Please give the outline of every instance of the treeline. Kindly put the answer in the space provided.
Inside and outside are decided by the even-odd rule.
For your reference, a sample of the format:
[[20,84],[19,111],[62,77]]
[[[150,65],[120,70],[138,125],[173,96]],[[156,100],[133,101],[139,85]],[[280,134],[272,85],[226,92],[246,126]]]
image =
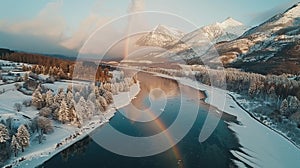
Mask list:
[[219,87],[243,95],[247,96],[247,97],[268,103],[274,109],[273,113],[277,115],[277,119],[279,116],[279,122],[283,116],[297,122],[299,128],[300,124],[300,81],[290,78],[284,74],[279,76],[273,75],[267,75],[265,76],[260,74],[244,72],[236,69],[225,69],[223,72],[222,70],[210,69],[200,66],[196,67],[192,67],[188,70],[176,70],[160,68],[146,68],[143,70],[165,74],[170,76],[185,77],[195,79],[200,82],[207,85],[211,85],[212,80],[215,87]]
[[65,92],[61,87],[55,95],[51,90],[46,90],[39,87],[35,90],[32,96],[32,104],[39,110],[40,110],[39,114],[40,116],[52,119],[59,121],[64,124],[67,123],[80,127],[87,121],[91,119],[95,115],[100,115],[108,109],[109,105],[113,103],[113,96],[121,92],[127,92],[130,88],[135,82],[133,78],[124,78],[122,82],[116,83],[106,83],[99,86],[93,84],[89,85],[83,85],[69,86]]
[[112,78],[112,75],[108,72],[114,70],[111,66],[104,64],[97,65],[96,63],[89,61],[80,61],[76,62],[72,60],[62,59],[57,58],[38,54],[33,54],[18,52],[7,52],[0,55],[0,59],[16,62],[31,64],[33,66],[23,66],[23,71],[32,71],[33,73],[40,74],[48,75],[56,77],[59,79],[73,79],[74,67],[76,71],[75,74],[75,78],[82,80],[87,80],[103,82],[107,81]]
[[49,67],[52,66],[56,66],[65,67],[70,66],[74,64],[74,61],[63,59],[56,58],[54,57],[37,54],[32,54],[21,52],[11,52],[13,53],[8,53],[0,55],[0,59],[10,61],[23,63],[32,64],[41,65]]

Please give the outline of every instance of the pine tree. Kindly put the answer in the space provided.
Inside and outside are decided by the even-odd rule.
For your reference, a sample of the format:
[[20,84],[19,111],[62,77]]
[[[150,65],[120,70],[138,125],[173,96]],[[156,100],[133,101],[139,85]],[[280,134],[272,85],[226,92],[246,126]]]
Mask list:
[[72,92],[70,91],[68,91],[66,97],[66,102],[69,109],[73,107],[74,107],[75,103],[74,105],[74,97]]
[[10,139],[8,130],[5,125],[1,124],[0,125],[0,143],[6,143],[8,139],[9,140]]
[[63,88],[59,88],[59,90],[57,94],[54,99],[56,99],[54,101],[60,104],[61,103],[64,98],[65,100],[65,94]]
[[76,110],[79,116],[83,118],[83,119],[87,119],[89,114],[88,113],[88,107],[86,102],[84,98],[82,97],[81,97],[78,102],[76,106]]
[[111,84],[111,91],[113,95],[117,95],[118,94],[118,90],[116,86],[116,84]]
[[46,93],[46,99],[45,97],[46,105],[47,107],[51,106],[54,102],[54,98],[53,93],[51,90],[48,90]]
[[42,95],[41,92],[41,88],[39,85],[38,88],[33,92],[32,97],[32,104],[39,109],[43,107],[44,100]]
[[300,104],[300,102],[297,98],[296,96],[290,96],[288,97],[289,101],[289,108],[291,113],[295,113],[299,108]]
[[17,157],[18,153],[19,149],[20,151],[20,146],[15,136],[16,135],[13,135],[11,143],[11,149],[14,153],[15,157]]
[[95,112],[95,107],[94,103],[90,100],[87,100],[87,104],[86,102],[88,108],[87,113],[87,118],[90,119],[91,119],[91,118]]
[[75,102],[79,102],[79,100],[81,96],[79,92],[77,92],[76,91],[75,96],[74,98]]
[[63,99],[61,102],[60,108],[58,112],[58,120],[62,122],[64,125],[64,123],[69,121],[69,110],[65,100]]
[[88,101],[89,100],[93,102],[97,101],[96,100],[96,96],[95,93],[91,92],[88,97]]
[[99,96],[98,100],[101,106],[100,105],[100,110],[101,112],[105,112],[106,111],[108,106],[107,102],[105,98],[101,96]]
[[24,125],[22,125],[18,128],[17,132],[16,137],[21,147],[22,151],[23,152],[24,152],[24,148],[28,146],[29,146],[30,142],[29,143],[30,137],[30,135],[27,129]]
[[285,99],[284,99],[281,104],[280,109],[281,114],[286,115],[287,115],[288,111],[288,101]]
[[106,100],[107,104],[109,104],[113,103],[113,94],[110,92],[108,91],[107,90],[103,96]]
[[78,120],[78,118],[77,114],[75,110],[75,107],[71,107],[69,110],[69,116],[68,117],[70,122],[75,125],[77,120]]

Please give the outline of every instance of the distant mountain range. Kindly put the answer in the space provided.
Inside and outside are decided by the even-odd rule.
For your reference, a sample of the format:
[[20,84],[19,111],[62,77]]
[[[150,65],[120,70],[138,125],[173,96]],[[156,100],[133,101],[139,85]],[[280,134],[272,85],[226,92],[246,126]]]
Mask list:
[[[276,15],[265,22],[251,29],[232,18],[228,18],[222,22],[218,22],[207,26],[202,27],[186,34],[175,28],[163,25],[159,25],[149,32],[136,39],[135,44],[139,47],[144,47],[142,52],[138,52],[124,61],[135,63],[176,62],[183,61],[188,64],[203,64],[203,62],[213,64],[220,61],[226,67],[232,67],[242,69],[246,71],[255,72],[263,74],[274,74],[291,73],[296,74],[300,72],[300,2],[293,6],[284,12]],[[46,56],[51,56],[57,58],[71,60],[76,60],[74,58],[51,54]],[[0,49],[0,55],[7,53],[19,52],[6,49]]]
[[[167,58],[171,60],[185,60],[189,64],[202,64],[202,60],[213,62],[219,59],[226,67],[233,67],[243,69],[247,71],[256,72],[264,74],[273,73],[277,74],[288,73],[300,73],[300,2],[290,8],[286,11],[275,16],[263,23],[246,31],[248,28],[241,23],[231,18],[229,18],[222,22],[202,27],[190,33],[184,34],[180,31],[169,27],[160,25],[152,31],[139,39],[136,43],[140,46],[151,46],[164,48],[169,51],[159,53],[149,54],[148,60],[154,61],[158,58]],[[217,52],[219,54],[218,58],[210,57]]]
[[275,73],[279,74],[284,73],[300,73],[300,2],[286,11],[275,16],[258,26],[253,28],[246,32],[240,37],[232,41],[223,43],[219,43],[215,46],[220,55],[222,62],[230,66],[244,69],[248,71],[263,73]]

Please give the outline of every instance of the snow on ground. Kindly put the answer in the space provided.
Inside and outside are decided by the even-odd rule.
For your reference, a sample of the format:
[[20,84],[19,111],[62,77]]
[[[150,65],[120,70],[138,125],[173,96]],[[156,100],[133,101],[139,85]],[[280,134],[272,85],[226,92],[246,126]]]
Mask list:
[[78,85],[79,86],[88,85],[91,83],[89,82],[84,81],[68,80],[61,80],[63,81],[58,81],[52,84],[53,83],[46,83],[42,85],[54,91],[55,95],[56,94],[59,88],[63,88],[65,91],[69,85],[74,86]]
[[39,79],[44,80],[45,80],[50,77],[49,76],[49,75],[40,74],[38,75]]
[[[229,123],[229,126],[236,134],[242,147],[241,149],[249,155],[249,156],[242,153],[238,151],[231,151],[232,154],[242,161],[253,167],[270,167],[274,168],[291,167],[299,167],[295,165],[300,165],[300,149],[296,146],[290,141],[283,136],[266,126],[262,124],[256,120],[252,117],[238,105],[230,95],[229,96],[230,92],[216,88],[201,84],[198,82],[187,78],[183,78],[171,77],[181,83],[195,88],[201,90],[209,90],[207,93],[208,98],[210,98],[212,93],[217,97],[225,97],[225,106],[223,102],[217,99],[207,99],[208,103],[230,114],[237,116],[238,121],[240,121],[241,125],[234,123]],[[239,167],[245,167],[244,163],[237,161],[235,161]],[[170,78],[170,76],[163,75],[155,73],[159,76]]]
[[72,82],[54,82],[56,83],[51,84],[53,83],[49,83],[41,84],[44,86],[52,90],[53,92],[54,90],[54,94],[56,94],[59,88],[63,88],[64,90],[70,85],[72,85]]
[[[47,140],[40,144],[36,140],[32,139],[31,146],[28,148],[26,148],[24,153],[19,153],[19,157],[10,159],[9,165],[11,164],[15,167],[30,168],[35,167],[45,162],[58,153],[62,151],[78,141],[85,137],[95,129],[109,121],[109,119],[113,117],[115,112],[116,112],[115,108],[121,108],[125,106],[131,102],[139,92],[140,90],[139,84],[136,84],[131,87],[129,92],[124,92],[114,96],[114,104],[104,115],[104,121],[102,116],[96,116],[87,124],[82,128],[75,128],[74,126],[64,125],[54,122],[54,132],[46,137]],[[21,162],[17,161],[22,158],[26,159]],[[68,137],[77,135],[75,138],[68,138]],[[56,148],[58,143],[61,143],[60,147]]]

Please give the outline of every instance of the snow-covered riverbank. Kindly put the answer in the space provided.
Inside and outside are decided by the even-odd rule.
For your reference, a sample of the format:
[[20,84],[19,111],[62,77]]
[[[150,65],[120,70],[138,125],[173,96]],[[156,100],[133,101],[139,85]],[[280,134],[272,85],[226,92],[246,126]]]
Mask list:
[[58,153],[62,151],[78,141],[86,137],[90,133],[100,126],[108,122],[114,115],[116,111],[115,109],[121,108],[125,106],[131,102],[139,92],[140,90],[139,84],[135,84],[131,87],[129,92],[124,92],[117,94],[119,95],[114,95],[114,102],[111,107],[104,115],[104,117],[100,116],[95,117],[88,123],[83,127],[79,129],[74,127],[75,126],[63,125],[59,124],[54,126],[55,132],[47,136],[47,140],[41,144],[32,145],[28,148],[27,148],[25,152],[20,154],[17,158],[12,157],[8,163],[6,167],[13,167],[32,168],[37,166],[45,162]]
[[[220,89],[201,84],[199,82],[186,78],[180,78],[167,76],[162,74],[154,73],[158,76],[174,79],[180,83],[200,90],[206,91],[208,98],[206,102],[230,114],[237,116],[237,120],[241,123],[241,125],[234,123],[229,123],[229,128],[233,130],[236,134],[242,147],[240,149],[246,153],[244,153],[237,151],[230,151],[235,157],[244,162],[243,163],[237,160],[233,161],[240,167],[246,167],[244,163],[248,165],[252,167],[270,167],[274,168],[291,167],[298,167],[300,164],[300,149],[296,146],[290,141],[286,138],[258,121],[253,117],[249,115],[246,111],[239,106],[229,94],[231,92],[224,90]],[[225,98],[225,103],[217,99],[218,97],[221,98]],[[217,98],[211,99],[212,95]]]

